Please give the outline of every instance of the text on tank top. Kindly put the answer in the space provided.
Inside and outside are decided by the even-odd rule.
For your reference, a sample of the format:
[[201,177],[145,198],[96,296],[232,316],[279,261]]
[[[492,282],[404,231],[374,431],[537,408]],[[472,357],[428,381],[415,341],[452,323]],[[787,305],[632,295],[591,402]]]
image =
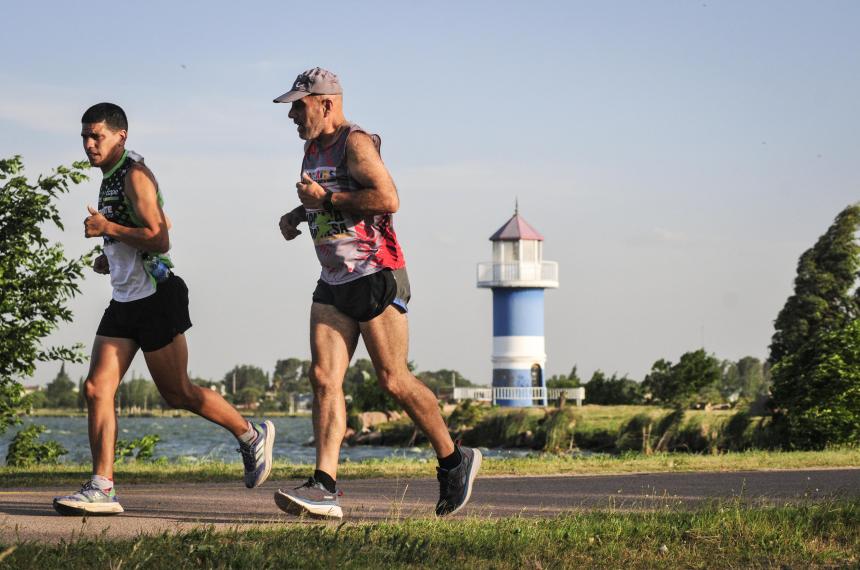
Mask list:
[[[392,214],[381,214],[369,216],[359,216],[334,209],[306,209],[308,225],[322,269],[321,280],[332,285],[343,284],[384,269],[398,269],[405,266],[405,260],[394,230]],[[334,193],[359,191],[363,189],[350,174],[346,158],[346,143],[350,134],[357,131],[370,135],[379,153],[382,141],[378,135],[367,133],[358,125],[347,123],[334,143],[323,149],[314,141],[306,142],[302,170],[325,189]]]

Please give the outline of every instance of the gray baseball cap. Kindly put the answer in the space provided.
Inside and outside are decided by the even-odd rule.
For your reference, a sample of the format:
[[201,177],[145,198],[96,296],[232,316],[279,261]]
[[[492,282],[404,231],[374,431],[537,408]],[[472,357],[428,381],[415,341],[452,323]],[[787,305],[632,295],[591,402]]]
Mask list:
[[305,71],[298,75],[290,91],[274,99],[273,102],[278,103],[291,103],[311,94],[333,95],[338,94],[342,94],[342,89],[338,77],[333,73],[320,67],[316,67]]

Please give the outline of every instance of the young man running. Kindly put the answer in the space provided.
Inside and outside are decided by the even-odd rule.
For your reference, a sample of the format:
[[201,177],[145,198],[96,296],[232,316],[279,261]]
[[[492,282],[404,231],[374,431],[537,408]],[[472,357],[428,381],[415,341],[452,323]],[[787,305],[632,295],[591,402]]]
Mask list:
[[173,264],[168,256],[170,223],[162,208],[163,200],[155,178],[140,156],[125,149],[128,127],[126,116],[121,108],[111,103],[100,103],[88,109],[81,118],[83,146],[91,165],[103,171],[97,210],[88,207],[89,215],[84,221],[85,237],[104,239],[103,253],[94,260],[93,268],[97,273],[110,274],[113,295],[99,325],[93,345],[90,367],[84,387],[88,409],[88,430],[93,463],[93,475],[76,494],[54,498],[54,507],[61,515],[114,514],[123,512],[114,488],[113,471],[117,425],[114,404],[116,390],[138,349],[142,349],[147,366],[160,393],[170,406],[189,410],[227,429],[238,439],[245,470],[244,481],[248,489],[261,485],[270,474],[275,430],[270,420],[254,425],[247,421],[217,392],[194,385],[187,375],[187,347],[184,333],[191,325],[188,309],[188,290],[183,280],[172,272]]
[[407,309],[410,293],[404,258],[393,228],[393,213],[399,209],[398,192],[380,156],[381,138],[344,119],[341,88],[338,77],[323,69],[315,68],[298,75],[291,90],[273,101],[292,105],[288,116],[297,124],[299,137],[305,141],[301,179],[296,185],[301,205],[282,217],[279,225],[285,239],[291,240],[301,233],[296,227],[306,220],[323,270],[313,295],[310,319],[312,363],[310,377],[314,392],[313,421],[316,450],[316,469],[311,479],[296,489],[278,491],[274,496],[278,507],[288,512],[342,518],[336,481],[339,452],[346,428],[346,412],[342,380],[361,335],[377,373],[380,384],[406,411],[415,424],[426,434],[438,457],[440,494],[435,513],[440,516],[456,513],[470,498],[473,482],[482,462],[479,450],[455,446],[440,413],[436,397],[407,368],[408,338]]

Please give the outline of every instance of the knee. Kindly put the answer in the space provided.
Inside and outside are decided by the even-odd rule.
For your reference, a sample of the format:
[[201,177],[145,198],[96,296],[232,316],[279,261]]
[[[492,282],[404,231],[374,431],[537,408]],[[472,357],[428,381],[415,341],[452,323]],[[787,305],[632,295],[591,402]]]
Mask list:
[[408,370],[404,371],[392,369],[378,369],[377,374],[379,386],[386,392],[396,398],[404,392],[406,380],[408,374]]
[[88,377],[84,383],[84,394],[87,401],[92,402],[100,400],[113,399],[114,395],[114,391],[111,387],[111,382],[100,381],[98,378]]
[[315,364],[311,366],[309,373],[309,378],[316,396],[322,398],[337,393],[341,386],[342,378],[338,378],[337,375],[330,370]]

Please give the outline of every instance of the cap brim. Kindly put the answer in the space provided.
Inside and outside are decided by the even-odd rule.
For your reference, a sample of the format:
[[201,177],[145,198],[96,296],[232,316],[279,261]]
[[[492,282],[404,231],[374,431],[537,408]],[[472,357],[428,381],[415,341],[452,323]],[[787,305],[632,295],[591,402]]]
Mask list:
[[292,90],[274,99],[273,102],[278,103],[291,103],[307,96],[311,94],[305,91]]

